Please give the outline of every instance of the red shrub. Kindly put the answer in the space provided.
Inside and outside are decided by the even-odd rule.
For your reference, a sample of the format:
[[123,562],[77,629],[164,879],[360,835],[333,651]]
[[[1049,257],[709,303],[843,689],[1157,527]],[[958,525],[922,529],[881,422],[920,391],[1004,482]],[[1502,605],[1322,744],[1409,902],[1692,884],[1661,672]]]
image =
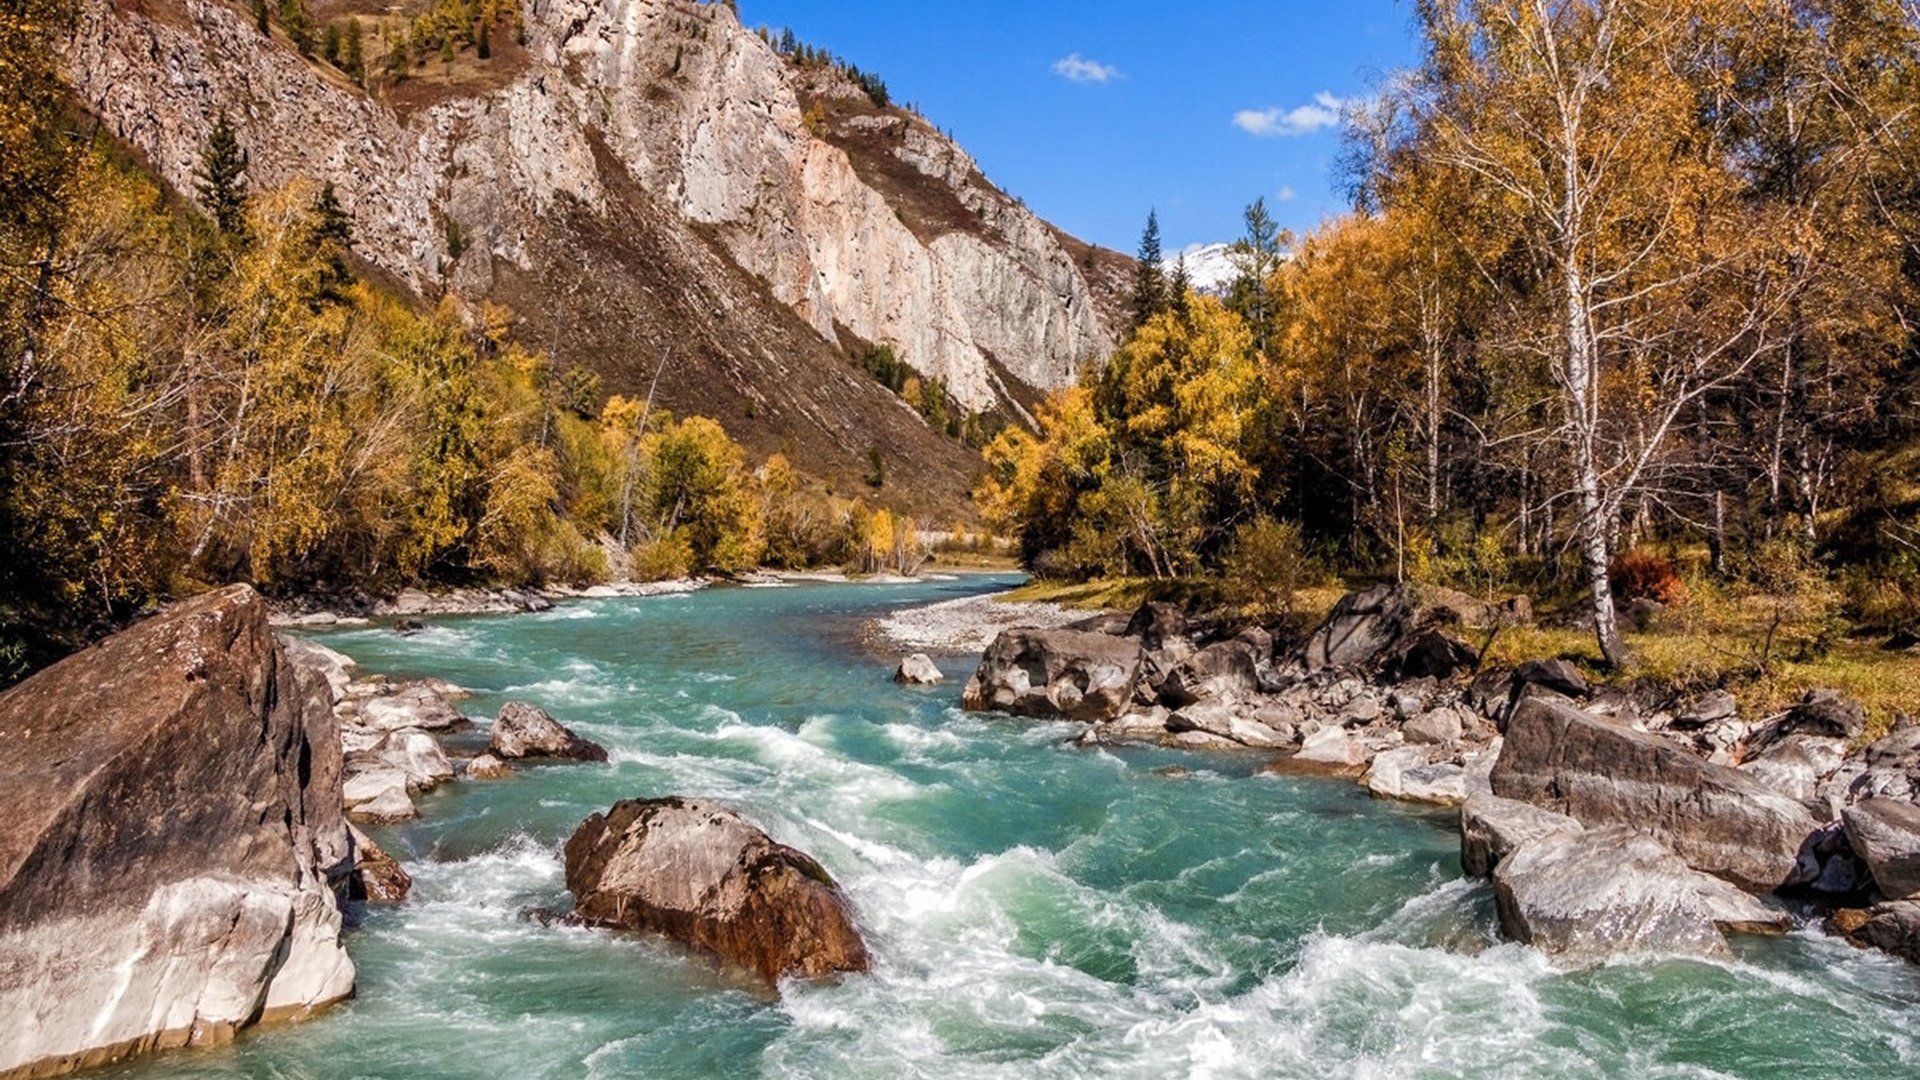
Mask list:
[[1615,559],[1610,571],[1610,581],[1617,600],[1624,604],[1644,597],[1669,606],[1681,604],[1686,598],[1685,585],[1670,559],[1657,553],[1637,549],[1620,554]]

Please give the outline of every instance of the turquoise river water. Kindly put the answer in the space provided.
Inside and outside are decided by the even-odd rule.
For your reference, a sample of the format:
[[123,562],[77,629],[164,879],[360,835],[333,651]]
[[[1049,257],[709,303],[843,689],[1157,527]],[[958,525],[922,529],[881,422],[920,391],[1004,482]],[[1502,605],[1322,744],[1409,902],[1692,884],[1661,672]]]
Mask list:
[[[1490,888],[1461,879],[1452,816],[1374,801],[1351,782],[1252,775],[1258,758],[1071,747],[1079,727],[959,713],[958,689],[977,657],[939,658],[951,682],[929,690],[893,686],[889,653],[863,643],[862,623],[889,610],[1003,586],[1005,578],[943,583],[723,588],[686,596],[574,602],[540,615],[435,620],[412,638],[370,628],[322,637],[372,672],[442,676],[480,692],[462,708],[482,720],[465,745],[483,744],[486,720],[504,699],[532,700],[613,752],[610,764],[531,767],[512,780],[452,784],[421,799],[422,820],[375,834],[416,876],[407,904],[366,910],[349,943],[361,971],[358,998],[312,1022],[252,1033],[232,1048],[180,1052],[96,1073],[125,1080],[422,1078],[1075,1077],[1920,1078],[1920,970],[1810,931],[1738,944],[1733,962],[1636,961],[1565,972],[1524,947],[1497,942]],[[769,995],[658,940],[525,922],[523,907],[567,905],[558,848],[581,819],[621,798],[674,794],[716,796],[820,860],[852,895],[876,957],[872,974]]]

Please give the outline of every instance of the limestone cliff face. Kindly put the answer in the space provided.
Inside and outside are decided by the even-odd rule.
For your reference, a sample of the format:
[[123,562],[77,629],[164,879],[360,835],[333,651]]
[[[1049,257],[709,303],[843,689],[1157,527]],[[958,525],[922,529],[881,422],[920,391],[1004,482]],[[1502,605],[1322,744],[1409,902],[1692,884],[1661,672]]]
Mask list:
[[8,1019],[0,1047],[0,1078],[49,1075],[155,1048],[230,1041],[239,1028],[262,1021],[297,1017],[351,994],[356,970],[343,948],[334,885],[352,863],[341,806],[341,742],[324,676],[291,662],[270,634],[264,601],[244,585],[190,600],[37,674],[0,697],[0,787],[8,811],[0,820],[0,1015]]
[[[1006,396],[996,367],[1037,389],[1057,388],[1113,344],[1079,267],[1046,224],[988,183],[965,153],[916,116],[868,107],[851,86],[795,67],[738,23],[728,6],[676,0],[534,0],[526,6],[526,53],[500,65],[492,88],[456,93],[402,112],[258,33],[242,9],[212,0],[91,0],[68,52],[69,70],[82,99],[179,189],[191,192],[198,155],[217,113],[228,112],[251,159],[250,182],[267,187],[297,178],[333,182],[355,225],[358,247],[371,260],[424,293],[446,287],[472,299],[494,292],[502,272],[542,274],[559,218],[584,213],[608,221],[638,198],[707,241],[827,342],[839,345],[843,333],[887,344],[922,373],[945,378],[956,399],[978,410]],[[458,260],[449,254],[449,220],[470,247]],[[839,105],[824,124],[805,107],[822,100]]]

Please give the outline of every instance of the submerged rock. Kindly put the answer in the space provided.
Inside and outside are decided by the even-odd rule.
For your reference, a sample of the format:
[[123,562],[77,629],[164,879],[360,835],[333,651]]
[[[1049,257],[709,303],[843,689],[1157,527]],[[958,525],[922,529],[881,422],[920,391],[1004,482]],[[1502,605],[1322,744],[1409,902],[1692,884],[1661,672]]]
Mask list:
[[7,1032],[0,1040],[0,1074],[48,1075],[164,1047],[225,1042],[249,1024],[304,1015],[352,992],[355,970],[340,942],[341,918],[331,886],[348,873],[349,841],[341,814],[339,741],[325,671],[296,662],[273,640],[264,603],[249,587],[235,586],[186,601],[30,678],[0,697],[0,788],[8,808],[0,822],[0,1006]]
[[1590,827],[1620,823],[1648,832],[1695,867],[1755,890],[1770,890],[1790,881],[1803,841],[1821,824],[1804,805],[1737,770],[1705,762],[1656,738],[1605,723],[1557,701],[1522,700],[1509,723],[1504,748],[1490,776],[1493,793],[1566,814]]
[[626,800],[588,818],[565,844],[566,880],[578,914],[590,925],[656,932],[715,954],[726,964],[751,971],[770,984],[788,976],[815,978],[867,970],[870,961],[846,897],[822,867],[806,854],[776,842],[730,810],[708,801],[678,798]]
[[490,753],[503,760],[539,758],[602,762],[609,760],[605,748],[576,734],[538,707],[512,700],[502,706],[492,728],[488,743]]
[[963,691],[962,707],[974,711],[997,710],[1025,716],[1058,716],[1090,722],[1112,721],[1128,710],[1141,675],[1143,655],[1139,642],[1100,633],[1016,628],[1000,633]]
[[470,778],[483,780],[502,779],[513,775],[513,769],[493,754],[483,753],[470,761],[465,768],[465,775]]

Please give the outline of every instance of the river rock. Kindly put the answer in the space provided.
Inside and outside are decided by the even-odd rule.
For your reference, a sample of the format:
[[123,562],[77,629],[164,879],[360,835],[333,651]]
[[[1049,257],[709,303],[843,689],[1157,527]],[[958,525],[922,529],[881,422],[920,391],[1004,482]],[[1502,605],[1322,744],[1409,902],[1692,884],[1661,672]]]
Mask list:
[[537,707],[522,702],[510,701],[502,705],[489,737],[489,752],[503,760],[542,758],[603,762],[609,760],[606,748],[579,736]]
[[1526,700],[1519,705],[1509,723],[1503,750],[1490,776],[1493,793],[1570,815],[1589,827],[1620,823],[1647,831],[1694,867],[1752,889],[1770,890],[1790,880],[1803,841],[1820,824],[1806,807],[1736,769],[1707,763],[1652,736],[1607,724],[1556,701]]
[[1260,687],[1256,649],[1252,644],[1239,640],[1230,640],[1203,647],[1178,665],[1160,686],[1160,698],[1170,706],[1177,707],[1210,700],[1240,700],[1256,694]]
[[1103,634],[1071,631],[1016,628],[1000,632],[962,693],[962,707],[973,711],[998,710],[1025,716],[1059,716],[1096,723],[1115,719],[1128,709],[1141,675],[1143,656],[1139,642]]
[[1457,710],[1449,706],[1443,706],[1415,717],[1403,724],[1402,731],[1409,742],[1442,745],[1448,745],[1459,741],[1465,733],[1465,725]]
[[1920,805],[1882,798],[1866,800],[1845,809],[1842,819],[1851,848],[1865,863],[1882,895],[1889,900],[1920,899]]
[[1301,655],[1309,672],[1361,667],[1378,658],[1402,638],[1413,616],[1414,608],[1410,595],[1404,588],[1385,584],[1344,596],[1309,638]]
[[617,802],[606,814],[594,813],[579,827],[565,846],[566,879],[578,913],[588,924],[662,933],[687,945],[712,952],[726,964],[751,971],[771,985],[786,976],[813,978],[868,970],[869,958],[846,897],[823,868],[806,854],[777,842],[730,810],[705,800],[673,798]]
[[[1797,733],[1773,743],[1756,756],[1737,766],[1770,789],[1810,805],[1817,800],[1821,781],[1841,767],[1848,750],[1848,744],[1842,740],[1814,735]],[[1837,812],[1838,808],[1826,808],[1821,816]]]
[[1294,768],[1357,775],[1366,767],[1369,757],[1367,748],[1361,738],[1336,725],[1330,725],[1308,735],[1302,740],[1301,749],[1286,763]]
[[1859,703],[1846,699],[1836,691],[1828,689],[1809,689],[1799,703],[1789,713],[1786,719],[1788,732],[1801,732],[1847,740],[1858,738],[1864,730],[1866,721],[1864,709]]
[[410,891],[412,880],[402,865],[356,827],[349,826],[353,845],[353,871],[349,894],[352,899],[380,903],[397,903],[403,901]]
[[345,698],[352,681],[348,669],[356,665],[350,658],[317,642],[291,635],[277,635],[277,641],[283,653],[290,661],[313,670],[320,674],[329,685],[332,701],[336,703]]
[[1591,690],[1590,684],[1573,664],[1563,659],[1529,661],[1518,665],[1513,674],[1513,682],[1516,692],[1520,686],[1537,686],[1569,698],[1585,697]]
[[935,685],[944,681],[944,676],[932,659],[923,653],[916,653],[904,658],[896,669],[892,679],[897,683],[915,685]]
[[1721,927],[1778,924],[1777,916],[1721,882],[1689,868],[1682,859],[1653,838],[1623,825],[1574,832],[1559,832],[1522,843],[1494,867],[1496,902],[1502,931],[1514,939],[1576,961],[1594,961],[1616,955],[1648,952],[1716,956],[1730,954]]
[[48,1075],[165,1047],[226,1042],[250,1023],[303,1016],[352,992],[355,970],[340,942],[341,918],[332,887],[350,872],[348,835],[341,815],[339,742],[325,675],[288,657],[270,633],[267,606],[249,587],[235,586],[188,600],[53,666],[0,695],[0,784],[7,810],[0,818],[0,974],[0,1075]]
[[500,759],[489,753],[483,753],[471,760],[466,766],[465,775],[473,779],[487,780],[508,778],[513,775],[513,769]]
[[1848,921],[1842,928],[1850,940],[1856,943],[1881,949],[1915,963],[1920,963],[1920,901],[1898,901],[1880,904]]
[[1500,862],[1523,844],[1559,833],[1578,833],[1584,828],[1573,818],[1525,803],[1485,793],[1478,793],[1469,797],[1462,806],[1460,822],[1462,868],[1467,875],[1477,877],[1489,876]]
[[1481,656],[1472,646],[1441,630],[1429,629],[1414,636],[1398,649],[1394,669],[1400,677],[1409,679],[1428,678],[1447,680],[1463,672],[1468,672],[1478,665]]
[[1185,637],[1188,631],[1188,621],[1184,612],[1175,605],[1160,601],[1147,601],[1135,610],[1122,632],[1124,636],[1139,639],[1144,649],[1157,651],[1171,640]]
[[371,698],[359,704],[356,719],[362,725],[385,733],[410,728],[431,731],[455,730],[466,726],[466,720],[442,693],[427,685],[410,684],[389,695]]
[[438,741],[431,735],[419,730],[401,730],[389,734],[367,755],[386,766],[400,770],[406,778],[406,789],[409,793],[429,790],[455,778],[455,770]]

